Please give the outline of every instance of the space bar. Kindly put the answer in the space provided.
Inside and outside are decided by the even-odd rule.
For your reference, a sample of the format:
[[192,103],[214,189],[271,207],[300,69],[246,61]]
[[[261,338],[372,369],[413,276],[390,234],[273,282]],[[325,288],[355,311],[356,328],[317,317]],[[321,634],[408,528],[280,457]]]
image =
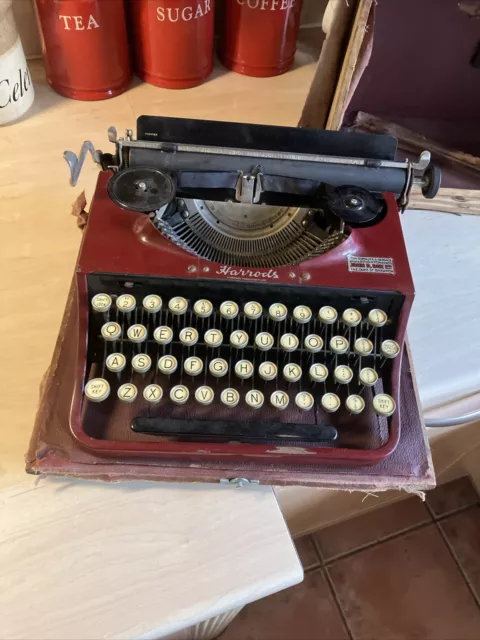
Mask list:
[[320,442],[335,441],[339,435],[335,427],[329,426],[320,426],[313,424],[301,424],[276,422],[272,423],[225,421],[214,422],[205,420],[187,419],[175,419],[151,417],[139,417],[132,420],[131,427],[134,432],[155,435],[173,437],[185,440],[242,441],[277,440]]

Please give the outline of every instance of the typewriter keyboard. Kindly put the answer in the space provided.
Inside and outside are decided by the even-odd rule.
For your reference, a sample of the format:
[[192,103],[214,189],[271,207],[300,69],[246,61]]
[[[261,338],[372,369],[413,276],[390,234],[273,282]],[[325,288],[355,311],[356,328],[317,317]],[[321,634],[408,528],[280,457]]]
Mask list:
[[[86,411],[92,411],[98,404],[122,407],[133,432],[173,438],[256,441],[281,439],[306,442],[333,441],[347,437],[359,446],[379,446],[388,432],[388,419],[397,410],[394,398],[388,393],[391,364],[400,355],[401,347],[395,340],[395,327],[401,302],[392,294],[380,299],[351,295],[318,295],[314,288],[286,292],[282,299],[282,287],[270,287],[267,296],[262,286],[240,286],[237,295],[234,285],[215,292],[214,284],[191,288],[187,295],[178,287],[155,285],[155,292],[148,292],[148,284],[130,290],[90,292],[88,367],[84,390]],[[362,441],[357,434],[367,432],[373,416],[376,425],[373,439]]]

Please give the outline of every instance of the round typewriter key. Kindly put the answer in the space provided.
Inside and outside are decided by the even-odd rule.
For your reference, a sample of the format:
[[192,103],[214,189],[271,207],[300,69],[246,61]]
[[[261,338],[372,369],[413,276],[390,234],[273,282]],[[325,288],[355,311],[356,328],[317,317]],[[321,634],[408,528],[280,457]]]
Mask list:
[[173,374],[176,370],[178,365],[177,360],[174,356],[170,355],[165,355],[160,358],[158,362],[158,370],[162,373],[168,375]]
[[237,390],[233,388],[227,388],[222,391],[220,398],[223,404],[227,406],[232,408],[238,405],[240,398],[240,396]]
[[186,299],[182,297],[178,296],[173,298],[169,301],[168,306],[169,310],[175,315],[182,315],[186,313],[188,307],[188,303]]
[[347,339],[342,336],[334,336],[330,341],[330,347],[331,351],[335,354],[343,354],[347,352],[349,348],[349,343]]
[[297,349],[299,345],[299,341],[297,336],[291,333],[285,333],[280,338],[280,344],[283,350],[287,352],[292,352]]
[[323,382],[327,379],[329,371],[325,365],[317,363],[318,364],[312,364],[309,370],[309,375],[312,381],[317,382]]
[[301,409],[307,411],[313,408],[314,404],[314,397],[309,393],[304,391],[298,393],[295,398],[295,404]]
[[340,406],[340,400],[338,396],[334,393],[327,393],[322,396],[321,400],[321,404],[323,408],[326,412],[332,413],[338,410]]
[[120,386],[117,392],[117,396],[121,401],[131,403],[136,399],[138,392],[137,388],[134,384],[130,383],[125,383]]
[[154,338],[157,343],[164,345],[168,344],[172,341],[173,337],[173,332],[171,328],[167,326],[158,326],[154,331]]
[[224,301],[220,306],[219,310],[222,317],[228,319],[233,319],[238,316],[239,309],[238,305],[232,301]]
[[319,320],[323,323],[328,325],[332,324],[336,321],[338,316],[337,311],[333,307],[329,306],[323,306],[319,311]]
[[253,374],[254,368],[252,362],[245,360],[239,360],[235,365],[235,373],[238,377],[242,379],[246,379],[250,378]]
[[189,395],[189,391],[187,387],[183,385],[175,385],[170,391],[170,397],[171,401],[177,404],[184,404],[188,401]]
[[296,322],[302,324],[306,323],[310,321],[312,317],[312,312],[309,307],[302,305],[298,305],[293,311],[293,316]]
[[247,405],[254,409],[258,409],[262,407],[264,403],[264,396],[262,392],[254,389],[248,391],[245,397],[245,402],[246,400]]
[[357,309],[349,308],[344,311],[342,315],[342,319],[344,324],[349,327],[354,327],[360,324],[362,317],[361,313]]
[[152,403],[159,403],[163,396],[163,388],[156,384],[150,384],[145,387],[143,392],[143,396],[146,401]]
[[304,345],[307,350],[312,353],[316,353],[320,351],[323,347],[323,339],[319,336],[315,334],[311,334],[306,337],[304,341]]
[[355,340],[354,346],[354,350],[356,354],[362,356],[366,356],[370,355],[373,351],[373,344],[368,338],[362,337]]
[[207,405],[211,404],[214,398],[214,392],[212,388],[208,386],[201,386],[196,389],[195,394],[195,398],[199,403],[203,405]]
[[289,382],[296,382],[301,379],[302,374],[302,370],[299,365],[295,363],[286,364],[283,369],[283,378]]
[[125,356],[121,353],[111,353],[106,359],[106,365],[109,370],[113,372],[121,372],[125,368],[126,364],[126,360]]
[[255,338],[255,344],[257,348],[263,351],[269,350],[273,347],[274,343],[274,338],[270,333],[266,332],[262,332],[257,334]]
[[194,328],[188,327],[181,330],[179,336],[180,342],[186,346],[192,346],[196,344],[198,340],[199,336],[198,331]]
[[122,334],[122,330],[120,325],[115,322],[108,322],[103,325],[101,329],[101,334],[104,339],[108,341],[114,341],[120,338]]
[[289,403],[289,395],[285,392],[280,390],[276,390],[271,394],[270,398],[270,402],[273,407],[277,409],[282,410],[286,409]]
[[280,303],[273,303],[269,308],[269,316],[272,320],[277,321],[282,321],[286,318],[287,314],[287,308],[284,304]]
[[385,325],[388,319],[387,314],[383,310],[377,309],[372,309],[368,314],[368,322],[371,326],[376,327],[381,327]]
[[276,365],[271,362],[267,361],[260,364],[258,368],[258,373],[260,377],[264,380],[269,381],[275,379],[277,375],[278,370]]
[[263,309],[262,305],[257,302],[251,301],[244,304],[244,313],[248,318],[253,320],[258,318],[262,315]]
[[213,306],[211,302],[205,299],[202,299],[195,302],[194,307],[194,312],[198,317],[205,318],[210,317],[213,311]]
[[188,375],[192,376],[196,376],[200,374],[203,370],[203,362],[200,358],[196,357],[188,357],[184,362],[184,370]]
[[386,358],[390,358],[390,359],[394,358],[398,356],[400,352],[400,346],[396,341],[392,340],[384,340],[381,345],[381,354]]
[[117,298],[116,303],[117,309],[122,312],[131,312],[135,309],[136,305],[136,301],[133,295],[127,294],[122,294]]
[[388,417],[394,413],[396,409],[396,404],[392,397],[387,394],[379,394],[373,397],[373,406],[374,410],[378,415]]
[[136,354],[132,359],[132,367],[136,372],[141,373],[145,373],[149,371],[151,367],[152,362],[150,356],[146,354]]
[[222,377],[226,375],[228,371],[228,365],[227,361],[222,358],[216,358],[210,362],[209,367],[210,374],[215,377]]
[[359,379],[360,383],[366,386],[373,386],[378,380],[378,375],[376,371],[371,368],[367,367],[361,369],[359,373]]
[[348,411],[352,414],[360,414],[364,410],[365,406],[365,402],[361,395],[353,394],[348,396],[345,402],[345,405]]
[[216,329],[211,329],[206,332],[204,336],[204,340],[207,346],[213,347],[217,347],[221,345],[223,341],[223,335],[221,331]]
[[155,313],[161,310],[162,306],[162,301],[161,297],[157,295],[151,294],[144,297],[143,302],[143,308],[149,313]]
[[348,384],[353,378],[353,372],[351,368],[345,365],[340,365],[335,368],[334,373],[334,377],[336,381],[341,384]]
[[102,312],[106,312],[111,308],[112,302],[112,298],[107,294],[100,293],[95,295],[92,299],[91,303],[92,307],[95,311]]
[[94,402],[101,402],[107,398],[110,394],[110,387],[109,383],[105,380],[101,378],[94,378],[87,382],[84,389],[86,397],[90,400]]
[[127,335],[129,340],[135,343],[140,343],[144,341],[147,337],[147,331],[146,327],[140,324],[135,324],[130,326],[127,331]]
[[230,336],[230,345],[235,348],[242,349],[248,345],[249,337],[245,331],[241,330],[237,330],[232,332]]

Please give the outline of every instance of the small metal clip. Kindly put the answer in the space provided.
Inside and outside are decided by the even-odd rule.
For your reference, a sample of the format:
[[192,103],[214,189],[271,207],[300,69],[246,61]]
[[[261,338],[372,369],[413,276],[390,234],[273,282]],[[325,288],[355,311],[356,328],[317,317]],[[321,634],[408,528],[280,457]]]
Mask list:
[[221,480],[220,478],[220,483],[235,485],[237,487],[235,488],[240,488],[244,486],[245,485],[256,484],[260,484],[260,480],[251,480],[244,478],[232,478],[228,479],[226,478],[222,478]]

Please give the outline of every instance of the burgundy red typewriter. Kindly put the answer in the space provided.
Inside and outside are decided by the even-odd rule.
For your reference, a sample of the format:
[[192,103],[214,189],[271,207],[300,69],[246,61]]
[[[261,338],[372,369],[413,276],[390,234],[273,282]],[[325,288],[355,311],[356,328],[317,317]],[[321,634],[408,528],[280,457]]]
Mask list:
[[137,121],[137,137],[130,130],[120,139],[113,127],[108,131],[115,153],[102,153],[86,142],[79,158],[66,151],[74,185],[88,150],[101,167],[76,270],[78,335],[73,396],[69,420],[71,433],[81,447],[104,457],[200,461],[245,460],[277,465],[375,465],[389,456],[398,445],[402,433],[401,368],[405,331],[414,291],[399,218],[413,183],[421,183],[425,197],[434,197],[441,177],[425,151],[417,162],[395,162],[396,139],[386,136],[144,116]]

